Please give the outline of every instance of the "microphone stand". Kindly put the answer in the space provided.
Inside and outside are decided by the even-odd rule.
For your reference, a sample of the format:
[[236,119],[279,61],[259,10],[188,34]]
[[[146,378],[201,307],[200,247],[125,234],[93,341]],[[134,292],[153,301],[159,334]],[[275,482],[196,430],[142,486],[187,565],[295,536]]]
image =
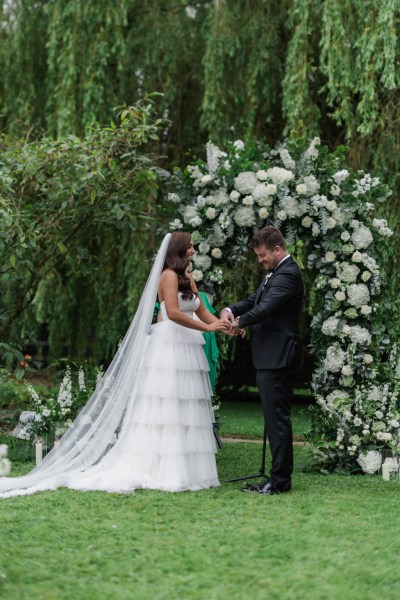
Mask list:
[[262,457],[261,466],[258,473],[239,477],[226,480],[221,483],[227,483],[241,481],[251,479],[260,478],[268,479],[268,476],[265,471],[266,459],[267,434],[266,425],[264,421],[264,431],[263,438]]

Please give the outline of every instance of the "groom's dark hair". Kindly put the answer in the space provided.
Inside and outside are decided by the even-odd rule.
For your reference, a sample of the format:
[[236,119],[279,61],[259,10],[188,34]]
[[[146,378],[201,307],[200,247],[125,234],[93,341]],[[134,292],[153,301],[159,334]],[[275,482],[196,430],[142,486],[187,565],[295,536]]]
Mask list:
[[272,251],[276,246],[280,246],[282,249],[286,249],[285,241],[281,231],[274,227],[268,226],[254,232],[253,237],[250,244],[252,248],[257,248],[264,244],[268,251]]

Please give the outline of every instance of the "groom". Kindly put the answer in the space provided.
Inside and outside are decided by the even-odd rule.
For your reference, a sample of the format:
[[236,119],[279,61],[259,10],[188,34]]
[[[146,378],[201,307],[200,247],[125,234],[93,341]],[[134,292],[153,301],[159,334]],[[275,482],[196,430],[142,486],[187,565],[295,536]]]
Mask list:
[[257,372],[257,382],[263,410],[272,459],[272,466],[269,479],[265,483],[244,488],[243,491],[268,495],[290,491],[293,466],[293,444],[291,418],[291,400],[293,392],[292,380],[295,372],[302,364],[302,346],[299,334],[299,319],[304,291],[301,275],[297,265],[287,252],[282,232],[273,227],[265,227],[255,233],[250,243],[259,261],[268,272],[258,289],[249,297],[224,309],[221,313],[221,318],[231,321],[234,331],[252,326],[252,359]]

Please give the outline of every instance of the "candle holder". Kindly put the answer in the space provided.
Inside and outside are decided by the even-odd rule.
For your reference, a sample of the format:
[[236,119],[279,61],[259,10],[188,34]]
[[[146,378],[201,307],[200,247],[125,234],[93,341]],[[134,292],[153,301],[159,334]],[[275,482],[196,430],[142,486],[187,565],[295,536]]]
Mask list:
[[380,453],[382,458],[382,465],[380,471],[381,476],[385,480],[393,480],[400,481],[400,464],[399,460],[400,458],[398,453],[389,449],[380,449]]

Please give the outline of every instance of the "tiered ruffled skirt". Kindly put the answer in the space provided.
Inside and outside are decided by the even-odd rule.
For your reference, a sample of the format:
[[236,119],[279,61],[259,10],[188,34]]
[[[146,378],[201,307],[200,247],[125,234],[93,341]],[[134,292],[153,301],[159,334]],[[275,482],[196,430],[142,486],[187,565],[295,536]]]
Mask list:
[[100,489],[112,492],[126,492],[141,488],[171,491],[197,490],[219,486],[215,457],[216,447],[213,431],[213,413],[211,403],[211,388],[208,374],[209,366],[203,349],[204,339],[200,332],[180,326],[171,321],[162,321],[152,327],[152,332],[147,341],[137,384],[132,395],[117,442],[110,452],[94,467],[85,472],[73,475],[67,485],[75,489]]

